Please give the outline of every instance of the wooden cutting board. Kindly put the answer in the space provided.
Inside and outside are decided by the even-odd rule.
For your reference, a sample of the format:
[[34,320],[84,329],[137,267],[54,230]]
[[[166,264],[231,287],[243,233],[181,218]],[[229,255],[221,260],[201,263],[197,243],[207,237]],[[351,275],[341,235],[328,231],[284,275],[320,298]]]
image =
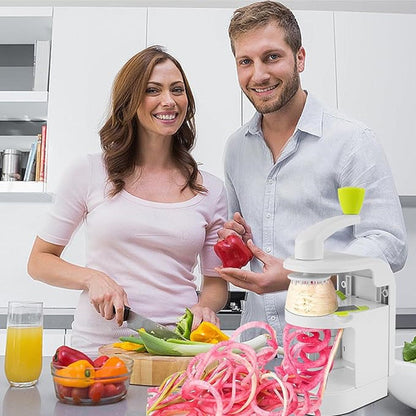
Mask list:
[[113,347],[112,344],[99,347],[99,353],[103,355],[113,356],[120,355],[126,356],[130,358],[134,361],[130,384],[136,385],[159,386],[165,379],[165,378],[178,371],[185,370],[193,357],[158,356],[145,353],[140,353],[133,351],[127,351],[120,348]]

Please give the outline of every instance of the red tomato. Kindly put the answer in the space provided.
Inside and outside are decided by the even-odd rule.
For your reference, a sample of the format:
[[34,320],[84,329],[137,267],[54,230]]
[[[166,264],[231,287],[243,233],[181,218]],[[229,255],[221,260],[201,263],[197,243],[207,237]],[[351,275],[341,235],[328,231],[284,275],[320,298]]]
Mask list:
[[109,358],[109,357],[105,355],[101,355],[103,356],[100,356],[93,361],[94,368],[100,368]]
[[124,393],[126,389],[124,383],[109,383],[104,385],[104,388],[103,397],[112,397],[120,395]]
[[71,395],[74,402],[75,403],[80,403],[81,399],[87,399],[88,397],[88,392],[89,388],[88,387],[82,388],[75,387],[71,389],[73,390],[72,391]]
[[57,391],[58,389],[58,394],[61,399],[66,398],[71,398],[72,396],[72,387],[69,387],[61,385],[57,383],[56,382]]
[[100,382],[96,382],[89,387],[88,396],[94,403],[98,403],[103,395],[104,389],[104,384]]

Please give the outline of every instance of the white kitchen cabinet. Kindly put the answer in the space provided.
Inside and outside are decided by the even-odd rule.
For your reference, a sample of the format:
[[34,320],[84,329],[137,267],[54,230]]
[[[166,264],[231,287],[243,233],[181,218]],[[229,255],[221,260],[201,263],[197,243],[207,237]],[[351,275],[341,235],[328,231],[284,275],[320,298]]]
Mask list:
[[101,150],[98,134],[109,108],[112,83],[118,71],[129,58],[145,47],[146,31],[146,8],[112,7],[55,7],[54,12],[51,59],[48,136],[49,143],[48,192],[54,192],[62,172],[76,157]]
[[198,163],[202,164],[200,168],[223,178],[223,150],[227,137],[241,125],[241,97],[236,76],[233,56],[230,48],[227,31],[229,21],[234,9],[196,8],[149,8],[147,45],[158,44],[166,47],[171,54],[180,62],[186,74],[196,100],[196,117],[197,139],[193,155]]
[[[53,356],[56,350],[59,346],[64,345],[65,335],[65,329],[43,329],[43,356]],[[0,329],[0,355],[5,355],[6,342],[7,334],[7,329]]]
[[[327,11],[299,11],[293,10],[301,30],[302,39],[306,54],[305,70],[301,75],[302,88],[313,94],[323,103],[333,108],[337,108],[336,83],[334,33],[333,12]],[[251,119],[255,109],[244,95],[244,113],[243,117],[244,123]]]
[[415,74],[416,70],[416,57],[412,50],[413,41],[416,37],[416,14],[398,14],[335,12],[335,21],[338,102],[340,110],[362,121],[374,130],[384,149],[395,179],[397,190],[400,195],[416,195],[416,166],[415,162],[416,146],[416,122],[414,98],[416,94]]

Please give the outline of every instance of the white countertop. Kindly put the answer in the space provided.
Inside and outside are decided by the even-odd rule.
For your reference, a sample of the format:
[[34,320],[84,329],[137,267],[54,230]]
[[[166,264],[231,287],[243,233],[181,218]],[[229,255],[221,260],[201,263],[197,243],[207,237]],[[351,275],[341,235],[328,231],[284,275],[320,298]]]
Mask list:
[[[145,410],[147,399],[147,387],[131,385],[125,399],[117,403],[97,406],[76,406],[61,403],[56,399],[49,367],[51,357],[44,357],[42,374],[38,383],[35,387],[24,389],[10,388],[2,370],[0,376],[0,404],[3,416],[22,416],[26,415],[35,416],[129,416],[146,416]],[[392,397],[387,397],[348,414],[352,416],[415,416],[416,411],[406,406]],[[0,357],[0,368],[4,367],[4,357]]]

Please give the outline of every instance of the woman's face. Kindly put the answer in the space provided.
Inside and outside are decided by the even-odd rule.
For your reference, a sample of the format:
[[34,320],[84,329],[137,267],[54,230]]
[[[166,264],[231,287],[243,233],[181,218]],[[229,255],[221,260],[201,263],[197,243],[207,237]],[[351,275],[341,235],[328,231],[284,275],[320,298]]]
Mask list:
[[185,89],[185,85],[181,73],[172,61],[168,60],[156,65],[152,72],[146,87],[145,96],[137,111],[138,119],[142,129],[148,134],[160,136],[171,136],[178,131],[185,118],[188,105],[188,100]]

